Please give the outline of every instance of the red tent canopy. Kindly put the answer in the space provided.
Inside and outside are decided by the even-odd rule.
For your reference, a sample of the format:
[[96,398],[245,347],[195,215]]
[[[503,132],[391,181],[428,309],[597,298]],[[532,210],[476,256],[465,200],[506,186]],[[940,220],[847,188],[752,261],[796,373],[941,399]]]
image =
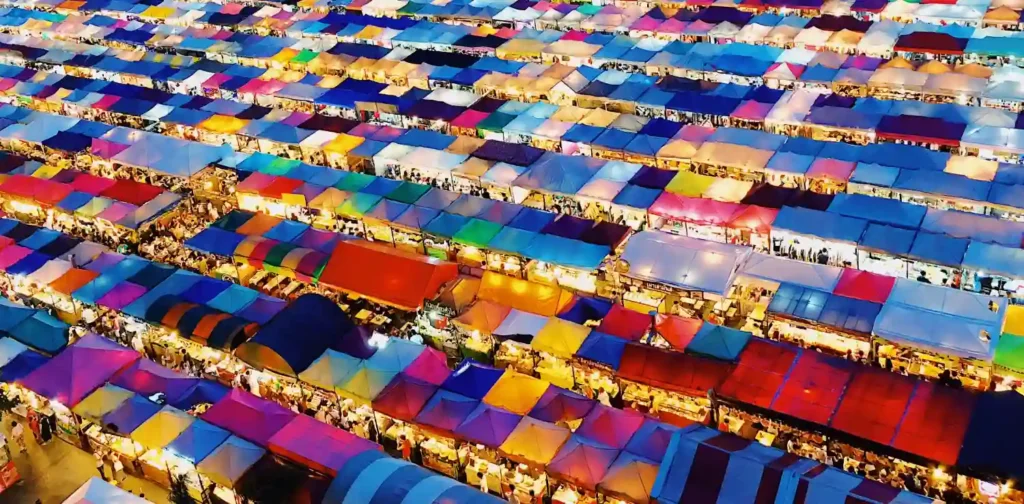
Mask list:
[[645,345],[626,344],[622,357],[619,374],[622,378],[649,384],[669,390],[692,395],[704,396],[709,389],[718,387],[729,374],[733,366],[727,362],[676,352],[671,352]]
[[100,195],[108,198],[141,206],[148,202],[163,192],[161,188],[148,184],[137,182],[132,180],[118,179],[113,185],[103,190]]
[[773,400],[782,386],[786,376],[798,355],[799,349],[791,345],[777,343],[758,338],[752,338],[742,353],[736,367],[717,390],[720,396],[763,408],[769,408]]
[[778,209],[762,207],[755,205],[743,205],[742,209],[734,214],[733,214],[726,226],[735,229],[750,229],[758,233],[769,233],[772,225],[779,211]]
[[947,465],[955,464],[974,408],[976,396],[968,391],[948,387],[925,381],[918,381],[917,385],[895,437],[891,445],[895,448],[910,453]]
[[664,192],[649,209],[650,213],[679,221],[690,222],[705,225],[725,225],[741,209],[742,205],[735,203],[724,202],[696,197],[684,196],[668,192]]
[[840,401],[852,374],[857,367],[854,363],[839,358],[829,357],[814,351],[801,351],[771,407],[772,410],[803,420],[823,425],[827,425]]
[[895,283],[895,278],[854,269],[846,268],[841,275],[833,293],[842,296],[881,304],[885,303]]
[[616,336],[632,341],[639,341],[651,326],[651,317],[648,313],[643,313],[631,310],[621,305],[615,304],[603,319],[600,325],[598,326],[597,331]]
[[458,277],[456,264],[361,241],[344,241],[337,245],[320,278],[320,283],[373,299],[383,303],[410,310],[419,308],[425,299],[433,298],[444,284]]
[[963,54],[966,41],[944,33],[919,31],[909,34],[900,36],[895,44],[894,51],[919,52],[937,54]]
[[688,318],[672,315],[660,314],[656,316],[656,332],[676,349],[683,351],[703,325],[703,320],[695,318]]
[[296,415],[291,421],[281,427],[269,440],[267,444],[270,451],[327,475],[336,476],[338,471],[354,456],[368,450],[380,449],[379,445],[338,428],[325,424],[305,415]]
[[843,432],[885,445],[890,444],[905,413],[918,380],[876,368],[860,367],[850,382],[830,426]]

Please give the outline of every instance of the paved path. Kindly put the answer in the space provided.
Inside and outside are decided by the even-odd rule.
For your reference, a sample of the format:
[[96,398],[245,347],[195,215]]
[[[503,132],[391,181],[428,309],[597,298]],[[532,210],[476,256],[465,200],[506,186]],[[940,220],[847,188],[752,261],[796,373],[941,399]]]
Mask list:
[[[0,494],[0,504],[34,504],[38,498],[44,504],[59,504],[91,477],[98,475],[92,455],[58,439],[53,440],[44,446],[37,445],[26,427],[27,453],[18,455],[13,448],[14,460],[22,479],[18,484]],[[168,492],[154,483],[128,475],[121,487],[137,495],[143,493],[146,499],[161,504],[167,503]],[[11,415],[4,415],[2,430],[9,440]]]

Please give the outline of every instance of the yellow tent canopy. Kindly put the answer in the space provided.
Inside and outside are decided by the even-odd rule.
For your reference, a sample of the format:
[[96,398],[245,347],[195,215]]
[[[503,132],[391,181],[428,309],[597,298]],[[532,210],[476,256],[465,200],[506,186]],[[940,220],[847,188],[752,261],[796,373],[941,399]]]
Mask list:
[[551,317],[541,330],[537,334],[531,343],[532,348],[538,351],[542,351],[564,359],[571,358],[580,347],[591,331],[588,327],[555,317]]
[[679,171],[666,187],[665,190],[674,194],[691,197],[699,197],[717,180],[715,177],[707,176],[691,172]]
[[323,151],[338,154],[346,154],[364,142],[364,138],[342,133],[338,135],[336,138],[329,143],[323,146]]
[[157,414],[150,418],[131,433],[130,437],[147,448],[154,449],[162,448],[169,444],[194,422],[195,418],[180,410],[169,406],[164,406]]
[[506,305],[516,309],[544,316],[553,316],[570,304],[573,299],[573,294],[559,287],[531,282],[526,280],[513,278],[493,272],[485,272],[482,278],[480,288],[477,295],[478,299],[487,300]]
[[107,384],[91,394],[73,408],[73,412],[84,418],[94,421],[100,421],[104,415],[114,410],[124,402],[135,394],[130,391],[113,385]]
[[1007,310],[1006,317],[1003,329],[1004,333],[1020,336],[1024,336],[1024,305],[1008,305]]
[[541,466],[546,465],[554,456],[571,434],[567,428],[532,418],[527,416],[523,418],[499,449],[507,456],[515,460]]
[[483,399],[486,404],[504,409],[520,415],[525,415],[530,412],[550,385],[549,383],[534,377],[516,372],[507,368],[504,373],[494,385]]
[[210,117],[200,123],[199,128],[216,133],[227,134],[234,134],[246,126],[250,121],[231,116],[217,114]]

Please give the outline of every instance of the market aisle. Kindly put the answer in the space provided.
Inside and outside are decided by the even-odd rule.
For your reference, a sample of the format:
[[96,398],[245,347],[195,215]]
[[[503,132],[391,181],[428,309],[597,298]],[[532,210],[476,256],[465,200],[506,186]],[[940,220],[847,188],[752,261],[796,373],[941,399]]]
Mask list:
[[[85,452],[57,439],[42,447],[36,444],[29,433],[26,437],[27,453],[21,455],[13,453],[15,463],[22,479],[17,485],[0,494],[0,504],[32,504],[39,498],[43,504],[59,504],[87,480],[97,474],[92,456]],[[168,494],[166,490],[149,481],[128,476],[121,487],[135,494],[144,493],[146,499],[160,504],[167,503]],[[10,439],[10,415],[4,415],[2,432]]]

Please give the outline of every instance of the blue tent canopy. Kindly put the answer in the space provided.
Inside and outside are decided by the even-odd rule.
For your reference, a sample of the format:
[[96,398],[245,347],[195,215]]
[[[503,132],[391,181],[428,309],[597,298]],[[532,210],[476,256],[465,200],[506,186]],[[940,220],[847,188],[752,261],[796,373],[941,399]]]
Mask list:
[[1007,435],[1007,433],[1018,432],[1019,420],[1024,413],[1024,398],[1014,390],[1000,392],[987,392],[980,394],[974,405],[971,417],[957,461],[957,466],[978,473],[994,475],[1004,479],[1019,479],[1024,477],[1024,457],[1019,456],[1024,448],[1024,437]]
[[903,256],[909,253],[912,247],[916,235],[915,231],[901,228],[871,223],[868,227],[859,241],[857,246],[868,249],[885,252],[898,256]]
[[773,229],[785,230],[826,240],[841,241],[852,243],[857,243],[867,225],[867,221],[856,218],[846,217],[836,214],[806,208],[785,206],[781,209],[773,223]]
[[197,418],[169,444],[164,448],[194,464],[198,463],[211,453],[222,443],[230,437],[230,432]]
[[589,270],[597,268],[610,252],[607,246],[601,246],[552,235],[538,235],[526,248],[526,256],[535,259],[559,265]]
[[501,376],[504,371],[467,359],[462,362],[442,384],[442,389],[470,398],[480,400],[486,395]]
[[797,318],[810,321],[817,320],[830,296],[830,294],[826,292],[793,284],[782,283],[768,307],[768,312]]
[[31,350],[27,350],[17,355],[0,369],[0,381],[11,383],[24,377],[50,360],[50,358],[40,353]]
[[215,227],[208,227],[185,242],[185,246],[192,249],[224,257],[231,257],[239,244],[246,239],[246,236],[234,232],[228,231]]
[[880,304],[870,302],[838,295],[831,295],[816,320],[817,322],[848,331],[864,334],[870,334],[876,318],[881,310]]
[[724,360],[732,361],[736,360],[751,338],[751,333],[727,327],[709,323],[704,323],[690,342],[686,345],[686,351],[705,355]]
[[962,263],[963,267],[979,271],[984,271],[1004,275],[1011,278],[1024,278],[1024,250],[1018,248],[1016,249],[999,245],[975,241],[971,241],[967,247]]
[[959,267],[964,257],[969,241],[965,239],[951,237],[946,235],[921,231],[917,233],[909,254],[913,258],[926,262],[941,265]]
[[67,345],[69,325],[42,311],[36,311],[32,316],[24,319],[7,331],[11,337],[28,346],[48,354],[55,354]]
[[577,351],[576,356],[607,365],[613,369],[618,370],[625,347],[628,342],[625,339],[596,331],[591,332]]
[[353,329],[354,325],[335,303],[319,295],[306,294],[300,297],[286,307],[248,341],[237,348],[234,354],[244,361],[260,369],[268,369],[287,376],[296,376],[303,371],[328,349],[339,344],[345,334]]
[[856,194],[838,193],[826,211],[836,214],[864,219],[873,222],[914,229],[920,225],[927,211],[927,207],[907,203],[892,199]]
[[457,503],[474,504],[496,504],[503,501],[449,478],[403,460],[392,458],[377,450],[369,450],[353,457],[341,468],[325,494],[323,503],[362,502],[381,504],[401,504],[412,502],[427,504]]

